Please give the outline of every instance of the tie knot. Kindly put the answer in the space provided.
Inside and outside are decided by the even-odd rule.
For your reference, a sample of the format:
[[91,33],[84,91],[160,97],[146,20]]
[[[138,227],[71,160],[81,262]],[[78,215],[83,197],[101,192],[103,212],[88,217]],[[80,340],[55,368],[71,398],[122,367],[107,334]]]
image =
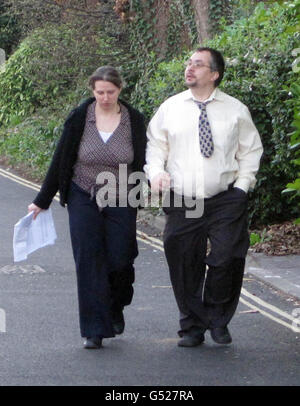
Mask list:
[[194,100],[196,104],[197,104],[200,109],[206,109],[207,104],[211,102],[211,100],[205,102],[201,102],[196,100]]

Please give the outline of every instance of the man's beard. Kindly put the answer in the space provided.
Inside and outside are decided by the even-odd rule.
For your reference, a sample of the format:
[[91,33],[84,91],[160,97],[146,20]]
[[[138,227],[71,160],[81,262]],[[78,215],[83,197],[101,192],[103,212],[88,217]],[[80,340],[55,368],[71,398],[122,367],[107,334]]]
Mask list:
[[186,80],[185,82],[185,85],[189,88],[197,87],[195,86],[197,85],[196,81],[189,83],[188,84]]

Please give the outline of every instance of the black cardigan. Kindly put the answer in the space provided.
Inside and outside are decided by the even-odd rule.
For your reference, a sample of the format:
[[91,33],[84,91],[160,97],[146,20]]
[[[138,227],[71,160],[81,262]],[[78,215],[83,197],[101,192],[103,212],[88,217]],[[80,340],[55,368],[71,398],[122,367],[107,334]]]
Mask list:
[[[73,174],[73,168],[76,162],[80,143],[84,130],[87,111],[88,106],[96,100],[93,96],[85,101],[71,112],[64,124],[64,129],[53,156],[51,163],[40,191],[32,203],[43,209],[48,209],[57,191],[60,193],[60,203],[63,207],[67,202],[67,197],[69,188]],[[130,118],[132,133],[132,138],[134,153],[134,160],[132,164],[132,170],[142,172],[145,161],[146,139],[146,129],[143,115],[124,101],[120,100],[128,109]]]

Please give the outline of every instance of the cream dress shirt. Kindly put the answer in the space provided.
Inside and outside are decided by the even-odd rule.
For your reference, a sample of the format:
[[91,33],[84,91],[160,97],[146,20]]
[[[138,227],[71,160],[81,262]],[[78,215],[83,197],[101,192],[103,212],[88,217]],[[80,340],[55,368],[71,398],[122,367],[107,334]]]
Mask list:
[[234,187],[238,187],[246,192],[256,184],[255,176],[258,170],[263,149],[259,134],[253,122],[248,108],[238,100],[228,95],[216,88],[206,101],[211,100],[207,107],[207,114],[213,135],[214,151],[211,157],[206,158],[200,153],[199,132],[198,127],[200,111],[190,90],[185,91],[169,98],[161,105],[151,120],[147,130],[148,144],[147,142],[145,173],[150,182],[158,174],[162,172],[168,172],[171,178],[171,187],[175,192],[189,197],[208,198],[228,189],[228,185],[234,182]]

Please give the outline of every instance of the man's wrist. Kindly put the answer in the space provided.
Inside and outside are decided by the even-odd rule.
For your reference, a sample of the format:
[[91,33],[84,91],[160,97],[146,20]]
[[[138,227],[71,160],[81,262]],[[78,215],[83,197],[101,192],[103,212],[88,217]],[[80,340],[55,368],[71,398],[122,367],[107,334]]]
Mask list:
[[248,193],[250,185],[249,184],[249,180],[247,179],[237,179],[237,180],[234,184],[233,186],[234,188],[238,188],[242,190],[246,193]]

